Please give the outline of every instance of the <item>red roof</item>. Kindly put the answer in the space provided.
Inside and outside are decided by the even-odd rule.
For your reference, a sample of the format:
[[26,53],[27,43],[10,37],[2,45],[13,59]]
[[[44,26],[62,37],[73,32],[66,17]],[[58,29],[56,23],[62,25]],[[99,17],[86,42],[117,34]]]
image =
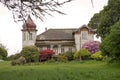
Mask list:
[[35,24],[31,18],[30,15],[29,15],[26,21],[23,25],[23,30],[29,29],[30,30],[35,30],[36,29],[36,25]]

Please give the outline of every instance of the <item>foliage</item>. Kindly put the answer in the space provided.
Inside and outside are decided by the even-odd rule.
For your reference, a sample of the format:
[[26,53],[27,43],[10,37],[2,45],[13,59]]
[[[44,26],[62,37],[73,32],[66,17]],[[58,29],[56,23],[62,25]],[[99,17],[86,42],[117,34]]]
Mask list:
[[42,50],[40,53],[40,57],[41,61],[43,61],[51,59],[52,57],[55,53],[53,50],[48,49],[46,50]]
[[73,60],[73,58],[74,52],[67,51],[67,52],[64,53],[64,54],[67,58],[69,61]]
[[10,61],[11,60],[15,60],[19,58],[20,56],[21,58],[21,53],[17,53],[8,57]]
[[83,58],[90,55],[90,53],[87,49],[83,48],[79,51],[75,52],[74,57],[74,59],[78,59],[82,60],[82,58]]
[[6,49],[2,47],[0,47],[0,55],[3,60],[5,60],[7,58],[7,54],[8,54]]
[[119,32],[120,28],[120,21],[119,21],[113,26],[112,26],[110,34],[105,38],[100,46],[100,48],[103,54],[108,56],[109,57],[110,57],[115,60],[120,60],[120,30]]
[[[120,0],[108,0],[108,5],[104,7],[104,9],[97,14],[99,17],[97,19],[97,25],[98,23],[97,32],[97,36],[100,36],[103,40],[110,32],[111,26],[112,26],[117,22],[119,21],[120,17]],[[91,23],[93,27],[94,23],[96,23],[95,19],[96,20],[96,14],[95,14],[89,23],[91,26]]]
[[28,47],[24,47],[21,52],[22,56],[25,57],[26,61],[29,62],[34,62],[34,58],[33,58],[35,54],[39,54],[38,48],[34,46],[26,46]]
[[41,19],[42,21],[43,19],[46,15],[48,15],[52,16],[52,14],[50,13],[56,12],[60,14],[65,14],[58,9],[56,8],[60,7],[66,3],[73,1],[71,0],[64,0],[60,1],[56,0],[0,0],[0,3],[3,3],[5,6],[6,7],[10,10],[12,11],[14,20],[17,21],[24,21],[27,15],[28,17],[28,14],[31,14],[37,18]]
[[15,66],[16,65],[24,65],[26,63],[26,59],[25,58],[21,56],[22,57],[20,57],[17,59],[12,61],[11,64],[11,65]]
[[82,45],[82,48],[86,48],[91,54],[93,54],[98,51],[99,51],[99,48],[100,42],[96,41],[89,41],[85,43]]
[[67,62],[68,60],[66,56],[64,55],[66,54],[60,54],[59,56],[58,54],[57,61],[60,62]]
[[88,25],[90,27],[93,29],[97,29],[98,28],[99,18],[100,17],[99,13],[98,13],[94,14],[94,15],[89,22]]
[[96,60],[103,60],[104,56],[103,58],[102,53],[103,52],[99,51],[91,55],[91,59],[92,58]]

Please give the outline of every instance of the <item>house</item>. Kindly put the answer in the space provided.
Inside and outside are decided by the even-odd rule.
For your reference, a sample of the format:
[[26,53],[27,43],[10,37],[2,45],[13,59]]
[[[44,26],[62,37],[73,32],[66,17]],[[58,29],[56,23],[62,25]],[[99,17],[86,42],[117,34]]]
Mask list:
[[76,51],[80,50],[83,44],[88,41],[93,40],[94,40],[94,30],[89,27],[85,25],[83,25],[79,28],[75,28],[59,29],[49,29],[42,33],[38,35],[36,35],[37,33],[36,25],[35,24],[32,20],[30,16],[28,16],[28,20],[27,18],[26,23],[24,23],[22,27],[24,28],[20,31],[22,31],[22,45],[23,47],[27,46],[31,46],[35,45],[36,46],[41,50],[49,49],[54,50],[54,53],[55,51],[56,55],[61,54],[67,51]]

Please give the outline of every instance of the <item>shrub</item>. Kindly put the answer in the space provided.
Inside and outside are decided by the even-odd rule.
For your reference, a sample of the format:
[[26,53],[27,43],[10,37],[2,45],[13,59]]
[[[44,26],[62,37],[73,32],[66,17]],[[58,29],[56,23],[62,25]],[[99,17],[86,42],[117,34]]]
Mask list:
[[73,57],[74,53],[69,51],[68,51],[64,53],[67,58],[69,61],[73,60]]
[[53,50],[48,49],[46,50],[42,50],[40,53],[40,59],[41,61],[45,61],[51,59],[52,57],[55,53]]
[[2,47],[0,47],[0,56],[3,56],[1,57],[4,61],[7,57],[7,53],[8,54],[6,49]]
[[99,51],[99,48],[100,42],[96,41],[89,41],[85,43],[84,43],[82,47],[83,48],[85,48],[92,54]]
[[19,53],[17,53],[8,57],[10,60],[15,60],[19,58],[20,56],[21,58],[21,54]]
[[34,62],[34,58],[33,58],[35,54],[39,54],[38,48],[34,46],[26,46],[28,47],[24,47],[21,52],[22,56],[25,57],[26,61],[29,62]]
[[34,62],[39,62],[40,58],[40,54],[35,54],[34,56],[33,54],[33,58]]
[[102,52],[100,51],[97,52],[91,55],[91,59],[92,58],[96,60],[101,60],[105,57],[102,56]]
[[84,59],[84,58],[89,56],[90,54],[90,53],[87,49],[83,48],[79,51],[75,52],[74,57],[74,59],[79,59],[80,60]]
[[57,61],[60,62],[67,62],[68,61],[66,56],[63,54],[59,54],[61,55],[58,55]]
[[24,65],[26,63],[26,59],[22,56],[21,57],[17,59],[12,61],[11,63],[13,66],[16,65]]

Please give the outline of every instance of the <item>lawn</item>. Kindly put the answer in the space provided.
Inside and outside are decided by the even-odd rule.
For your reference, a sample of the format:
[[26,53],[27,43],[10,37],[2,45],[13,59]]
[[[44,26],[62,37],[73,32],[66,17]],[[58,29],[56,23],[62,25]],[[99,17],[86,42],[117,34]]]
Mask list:
[[30,65],[26,64],[28,65],[20,66],[12,66],[11,67],[10,62],[0,62],[0,80],[120,80],[120,66],[117,66],[109,65],[105,62],[95,61],[87,61],[83,62],[75,61],[71,61],[73,62],[61,63],[34,63]]

